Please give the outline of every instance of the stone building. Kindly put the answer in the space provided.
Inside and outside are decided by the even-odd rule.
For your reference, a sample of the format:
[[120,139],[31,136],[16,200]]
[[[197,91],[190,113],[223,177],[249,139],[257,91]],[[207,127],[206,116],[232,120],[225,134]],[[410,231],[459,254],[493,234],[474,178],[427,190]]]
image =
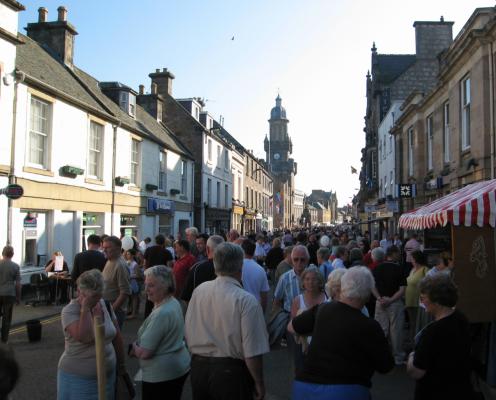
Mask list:
[[199,230],[212,234],[230,230],[232,202],[231,145],[222,138],[214,127],[214,118],[204,110],[204,104],[199,98],[175,99],[172,95],[172,83],[175,76],[165,68],[150,73],[152,93],[160,95],[163,100],[162,110],[162,120],[174,133],[176,138],[182,142],[193,155],[195,161],[194,170],[194,208],[193,213],[194,224]]
[[470,183],[495,177],[495,133],[494,122],[495,102],[493,92],[496,82],[493,60],[495,56],[496,40],[496,10],[492,7],[476,9],[449,47],[439,55],[439,75],[434,88],[426,93],[414,92],[402,103],[403,113],[392,128],[399,153],[397,160],[397,169],[400,182],[410,187],[412,196],[406,196],[401,201],[401,211],[407,211],[436,199]]
[[222,137],[225,141],[231,145],[231,161],[232,183],[232,203],[231,224],[231,228],[235,229],[239,232],[243,232],[243,228],[245,207],[244,189],[245,185],[245,155],[246,149],[218,122],[214,120],[214,128],[216,133]]
[[273,179],[267,168],[267,164],[263,159],[259,159],[254,156],[252,151],[245,151],[245,175],[244,179],[245,195],[245,201],[244,224],[243,232],[246,234],[251,233],[257,233],[263,230],[267,231],[273,229],[273,211],[272,207],[273,197]]
[[331,191],[327,192],[323,190],[316,190],[314,189],[309,196],[306,197],[306,202],[313,205],[319,211],[317,221],[319,224],[327,226],[335,223],[336,218],[337,214],[337,197],[336,192]]
[[295,189],[294,194],[293,213],[295,221],[296,222],[292,226],[298,227],[303,225],[302,218],[303,217],[304,205],[305,194],[302,190]]
[[375,212],[378,206],[380,178],[378,174],[378,148],[379,144],[378,129],[380,125],[393,103],[397,101],[404,101],[414,91],[427,92],[436,86],[439,69],[438,54],[450,46],[452,39],[452,22],[445,22],[441,17],[441,21],[418,21],[414,23],[416,43],[416,53],[411,55],[379,54],[374,42],[371,57],[371,72],[366,75],[366,90],[367,102],[365,118],[365,146],[362,150],[362,166],[360,176],[360,191],[358,197],[359,216],[362,228],[371,232],[372,237],[378,238],[382,236],[387,229],[387,223],[388,217],[381,216],[381,212]]
[[273,188],[274,194],[273,204],[274,208],[274,229],[281,229],[290,227],[297,222],[293,213],[294,193],[295,188],[294,183],[294,178],[297,172],[297,165],[293,158],[289,158],[292,153],[292,142],[288,132],[288,125],[289,121],[286,115],[286,111],[282,105],[282,100],[278,94],[276,101],[276,105],[272,108],[269,123],[270,129],[269,138],[266,137],[264,143],[264,149],[266,153],[266,161],[274,180]]

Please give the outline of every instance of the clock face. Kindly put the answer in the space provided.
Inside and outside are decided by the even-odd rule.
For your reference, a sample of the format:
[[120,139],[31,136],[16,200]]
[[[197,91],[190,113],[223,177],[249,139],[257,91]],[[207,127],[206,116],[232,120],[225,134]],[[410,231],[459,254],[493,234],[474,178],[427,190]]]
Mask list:
[[279,153],[275,153],[273,157],[274,157],[275,160],[279,160],[280,158],[280,154]]

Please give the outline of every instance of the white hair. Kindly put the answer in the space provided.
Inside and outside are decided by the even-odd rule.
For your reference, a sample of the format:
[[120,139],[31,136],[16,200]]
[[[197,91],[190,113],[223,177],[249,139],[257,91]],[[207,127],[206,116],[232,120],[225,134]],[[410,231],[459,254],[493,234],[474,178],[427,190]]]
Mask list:
[[368,268],[361,266],[357,266],[348,269],[341,279],[341,296],[350,299],[358,299],[365,303],[369,298],[372,290],[375,285],[375,282],[372,274]]
[[219,244],[223,243],[224,241],[223,237],[218,235],[213,235],[208,238],[206,245],[212,252],[215,251],[215,250]]
[[292,252],[292,258],[295,253],[300,251],[304,252],[307,259],[308,261],[310,258],[309,252],[306,246],[302,245],[297,245],[293,247]]
[[189,227],[185,229],[185,232],[188,234],[195,235],[193,236],[198,237],[199,233],[198,229],[195,227]]
[[377,262],[382,262],[385,258],[385,254],[384,250],[380,247],[375,247],[377,248],[372,249],[371,254],[373,260]]
[[336,268],[329,274],[327,282],[325,286],[326,288],[326,292],[330,298],[333,298],[336,292],[341,290],[341,280],[343,276],[347,271],[345,268]]
[[320,238],[320,242],[319,242],[321,247],[329,247],[330,245],[330,240],[328,236],[325,235]]

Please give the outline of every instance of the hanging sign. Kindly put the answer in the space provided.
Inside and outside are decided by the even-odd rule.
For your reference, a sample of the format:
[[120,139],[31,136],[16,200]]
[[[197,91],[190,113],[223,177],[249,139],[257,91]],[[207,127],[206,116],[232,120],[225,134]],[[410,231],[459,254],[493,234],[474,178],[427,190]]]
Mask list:
[[23,187],[17,184],[11,184],[6,187],[2,189],[0,189],[0,194],[3,194],[10,199],[14,200],[18,199],[23,196],[24,192]]

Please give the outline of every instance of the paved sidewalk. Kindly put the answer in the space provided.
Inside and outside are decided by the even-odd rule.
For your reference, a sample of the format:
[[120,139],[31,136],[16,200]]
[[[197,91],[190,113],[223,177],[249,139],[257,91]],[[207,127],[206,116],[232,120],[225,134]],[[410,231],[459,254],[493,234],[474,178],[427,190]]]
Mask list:
[[19,327],[29,320],[36,319],[41,320],[55,315],[59,315],[64,305],[36,305],[38,306],[25,305],[25,301],[22,301],[21,304],[14,306],[12,321],[11,326],[13,328]]

